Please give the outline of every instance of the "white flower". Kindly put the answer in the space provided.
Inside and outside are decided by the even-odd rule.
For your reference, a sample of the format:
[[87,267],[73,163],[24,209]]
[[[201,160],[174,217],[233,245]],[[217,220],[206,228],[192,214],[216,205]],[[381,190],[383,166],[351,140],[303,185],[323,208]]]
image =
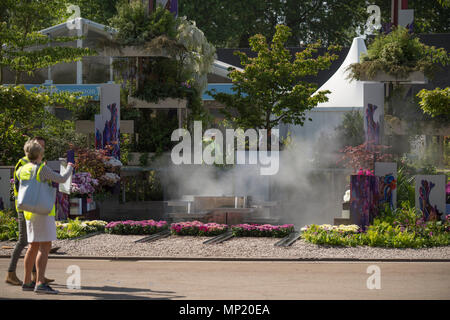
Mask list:
[[110,166],[115,167],[122,166],[122,165],[121,161],[112,157],[107,161],[106,160],[105,164]]

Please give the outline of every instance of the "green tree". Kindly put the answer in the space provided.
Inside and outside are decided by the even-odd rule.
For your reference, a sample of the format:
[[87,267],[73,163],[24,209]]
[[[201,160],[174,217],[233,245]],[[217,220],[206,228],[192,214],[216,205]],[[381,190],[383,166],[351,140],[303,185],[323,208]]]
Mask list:
[[[449,0],[408,0],[408,9],[414,9],[414,33],[446,33],[450,32],[450,26],[449,22],[450,18],[450,11],[448,7]],[[391,0],[374,0],[369,3],[374,4],[379,6],[381,10],[382,23],[388,23],[391,19]]]
[[142,50],[161,49],[165,52],[165,56],[153,57],[125,57],[115,66],[125,77],[121,80],[126,81],[129,91],[129,95],[149,102],[156,102],[160,99],[169,97],[176,98],[187,98],[190,111],[188,121],[192,119],[207,121],[205,111],[201,103],[201,93],[206,85],[207,75],[211,68],[214,60],[215,49],[208,41],[201,30],[197,28],[195,24],[184,18],[175,18],[173,14],[159,6],[152,12],[148,14],[142,2],[121,2],[117,8],[117,13],[111,20],[112,25],[117,29],[113,45],[139,46]]
[[74,107],[86,103],[87,98],[67,92],[52,93],[43,91],[38,93],[38,89],[26,90],[24,86],[0,86],[0,164],[5,165],[13,165],[19,157],[23,156],[23,147],[24,143],[28,138],[36,135],[43,136],[49,140],[46,147],[47,151],[47,156],[55,157],[60,156],[64,145],[67,147],[68,141],[78,139],[73,132],[73,122],[71,125],[56,118],[46,107],[54,105],[61,105]]
[[64,0],[66,6],[70,4],[79,6],[80,10],[80,14],[82,18],[85,18],[104,25],[110,25],[110,20],[113,16],[117,14],[117,5],[121,3],[128,1],[126,0],[107,0],[109,1],[101,0]]
[[341,147],[348,146],[354,146],[361,145],[364,141],[364,120],[361,112],[357,110],[353,110],[348,112],[344,114],[342,122],[336,129],[337,133],[337,140],[341,145]]
[[19,1],[15,0],[3,0],[0,11],[0,15],[1,21],[7,22],[8,27],[13,27],[25,34],[27,34],[33,31],[37,31],[65,21],[69,15],[66,11],[66,0],[54,0],[50,1],[44,0],[23,0]]
[[243,73],[235,69],[229,73],[233,83],[234,94],[210,92],[215,100],[225,105],[223,112],[227,120],[237,127],[246,128],[265,129],[269,130],[280,123],[289,123],[302,125],[306,119],[306,112],[315,107],[318,103],[328,101],[326,95],[329,91],[316,92],[317,85],[301,80],[306,77],[316,75],[319,71],[330,67],[331,63],[338,56],[330,53],[332,47],[322,56],[314,57],[321,43],[310,44],[303,51],[296,53],[294,61],[289,51],[285,47],[286,42],[291,33],[288,27],[283,25],[278,25],[270,46],[263,35],[258,34],[250,38],[250,45],[253,51],[257,53],[257,57],[251,58],[242,52],[235,52],[239,56],[244,69]]
[[[210,0],[206,1],[198,0],[190,1],[179,1],[179,13],[196,22],[198,27],[204,31],[207,38],[217,47],[240,48],[248,47],[250,36],[257,33],[262,34],[268,38],[274,33],[276,24],[282,23],[290,27],[293,35],[287,41],[287,46],[299,46],[301,42],[308,43],[313,43],[320,40],[326,45],[337,43],[341,45],[350,45],[358,27],[363,29],[369,15],[366,10],[369,4],[375,4],[380,7],[382,23],[389,23],[391,19],[391,0],[375,0],[370,2],[363,0],[332,0],[328,1],[316,0],[287,0],[283,1],[275,0],[242,0]],[[408,7],[414,10],[414,28],[416,33],[446,33],[450,31],[450,10],[448,10],[448,0],[409,0]]]
[[442,66],[446,66],[450,61],[450,57],[444,49],[426,45],[421,42],[420,39],[409,33],[408,29],[400,26],[388,34],[378,34],[368,47],[367,54],[362,54],[361,58],[361,62],[352,64],[349,67],[351,77],[355,79],[360,80],[365,77],[371,79],[379,72],[384,72],[397,78],[407,77],[411,73],[415,71],[423,72],[427,77],[432,78],[436,71]]
[[431,117],[442,116],[450,117],[450,87],[446,87],[445,89],[440,89],[439,87],[432,90],[422,89],[417,95],[418,98],[420,98],[419,104],[424,113],[431,115]]
[[48,1],[30,0],[17,2],[11,1],[6,2],[7,8],[3,17],[5,20],[0,22],[0,41],[3,45],[0,49],[0,67],[6,67],[16,73],[15,84],[20,83],[22,74],[25,73],[31,74],[38,69],[45,68],[63,62],[71,62],[79,60],[84,56],[94,55],[96,51],[86,48],[77,48],[62,46],[66,43],[78,39],[77,37],[62,37],[50,38],[38,32],[44,25],[43,20],[56,20],[63,15],[62,11],[63,6],[60,1]]
[[[16,72],[15,84],[20,83],[20,75],[25,72],[31,74],[36,70],[63,62],[71,62],[80,59],[84,56],[95,54],[91,49],[65,47],[61,46],[66,42],[78,39],[71,37],[61,37],[50,39],[36,31],[49,26],[45,24],[63,20],[65,7],[62,1],[41,1],[37,0],[17,1],[6,0],[0,14],[2,21],[0,21],[0,67],[5,67]],[[80,98],[78,94],[72,94],[68,92],[55,93],[49,92],[44,89],[27,90],[22,86],[0,86],[0,160],[2,164],[12,165],[23,153],[23,144],[29,136],[40,135],[51,139],[47,145],[48,154],[54,157],[61,154],[63,145],[67,145],[68,139],[75,139],[74,128],[54,116],[47,107],[58,105],[63,106],[77,106],[87,103],[87,98]]]
[[198,27],[204,31],[207,38],[215,45],[219,47],[248,47],[250,37],[258,33],[263,35],[267,38],[274,34],[276,25],[282,23],[291,28],[292,34],[287,42],[287,46],[298,46],[300,42],[309,43],[316,43],[319,39],[326,45],[333,43],[350,44],[352,39],[356,34],[356,27],[362,27],[367,20],[366,1],[356,0],[345,1],[335,0],[330,1],[310,0],[305,1],[289,0],[282,1],[274,0],[261,1],[257,0],[230,0],[226,1],[216,0],[203,1],[198,0],[180,1],[179,6],[180,17],[184,15],[189,19],[195,21]]

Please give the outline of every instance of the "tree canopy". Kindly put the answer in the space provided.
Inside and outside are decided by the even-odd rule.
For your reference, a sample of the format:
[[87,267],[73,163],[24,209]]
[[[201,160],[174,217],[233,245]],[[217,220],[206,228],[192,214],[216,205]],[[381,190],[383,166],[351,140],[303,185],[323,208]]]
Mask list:
[[326,95],[329,91],[317,91],[317,85],[301,80],[308,76],[316,75],[319,71],[330,67],[332,61],[338,57],[334,54],[330,53],[331,47],[323,56],[317,55],[317,50],[321,45],[320,43],[310,44],[302,52],[297,52],[293,61],[289,50],[284,47],[291,33],[289,27],[282,25],[278,25],[270,45],[266,40],[265,36],[258,34],[250,38],[250,45],[252,50],[257,53],[257,57],[253,58],[248,57],[245,53],[237,51],[244,69],[242,72],[235,69],[229,73],[233,83],[233,94],[210,92],[216,101],[223,103],[226,107],[223,111],[225,118],[235,126],[245,129],[249,128],[269,130],[281,123],[289,123],[302,125],[306,119],[305,112],[315,107],[318,103],[328,101]]
[[[203,1],[199,0],[179,1],[179,14],[195,21],[198,27],[203,30],[208,40],[218,47],[249,47],[249,38],[253,35],[259,33],[269,38],[275,31],[275,26],[281,22],[291,28],[292,33],[287,42],[287,46],[298,46],[302,43],[314,43],[320,39],[324,45],[334,44],[349,45],[356,34],[356,27],[363,29],[369,15],[366,10],[369,4],[374,4],[379,6],[381,10],[381,20],[383,24],[390,22],[391,16],[391,0],[376,0],[369,2],[362,0],[331,0],[327,1],[317,0],[287,0],[283,1],[273,0],[262,1],[258,0],[230,0],[226,1],[218,0]],[[450,32],[450,9],[446,6],[447,0],[411,0],[407,3],[409,8],[414,9],[414,32],[419,33],[443,33]]]

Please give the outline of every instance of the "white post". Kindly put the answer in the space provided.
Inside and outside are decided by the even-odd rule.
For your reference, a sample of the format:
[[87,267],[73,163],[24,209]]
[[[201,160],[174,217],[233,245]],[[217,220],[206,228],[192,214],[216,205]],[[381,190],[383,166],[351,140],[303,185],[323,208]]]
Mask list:
[[[77,75],[76,83],[78,84],[82,84],[83,82],[83,76],[82,59],[78,61],[77,62],[77,66],[76,77]],[[80,20],[79,29],[77,29],[77,36],[80,37],[83,35],[83,25],[81,21]],[[82,39],[78,39],[77,42],[77,48],[81,48],[83,47],[83,43]],[[76,18],[79,19],[81,18]]]
[[112,84],[113,80],[113,57],[110,57],[109,60],[109,65],[110,81]]
[[[52,69],[50,65],[48,68],[48,73],[47,80],[52,80]],[[48,33],[47,35],[50,40],[51,36],[50,33],[49,35]],[[49,47],[51,47],[51,43],[49,41],[48,46]]]

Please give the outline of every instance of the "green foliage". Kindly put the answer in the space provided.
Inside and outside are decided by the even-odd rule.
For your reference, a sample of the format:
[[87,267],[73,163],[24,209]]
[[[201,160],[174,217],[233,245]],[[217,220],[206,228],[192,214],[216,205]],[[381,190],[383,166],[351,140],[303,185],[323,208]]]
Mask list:
[[111,18],[111,25],[120,31],[115,36],[118,43],[122,45],[142,45],[160,36],[165,36],[171,39],[175,39],[176,33],[176,21],[174,16],[168,11],[158,6],[154,12],[147,16],[145,6],[139,1],[134,1],[129,4],[125,2],[120,4],[117,9],[117,15]]
[[77,218],[74,220],[69,220],[69,222],[65,225],[58,225],[56,230],[57,232],[57,239],[67,239],[79,237],[87,234],[82,225],[80,220]]
[[189,95],[195,93],[189,88],[182,84],[184,79],[180,73],[182,67],[181,62],[173,59],[158,57],[145,59],[145,64],[143,68],[144,74],[147,75],[142,82],[142,84],[136,91],[132,90],[131,95],[147,102],[157,102],[161,99],[170,97],[177,98],[185,98]]
[[85,103],[86,99],[79,96],[79,94],[72,94],[67,92],[49,93],[46,91],[38,92],[38,89],[27,90],[22,86],[0,86],[0,163],[4,165],[14,165],[19,158],[23,156],[23,145],[28,138],[38,135],[42,136],[48,140],[46,147],[46,157],[54,159],[64,154],[69,141],[76,143],[83,143],[83,137],[74,132],[74,124],[68,121],[63,121],[58,119],[46,109],[46,106],[61,105],[71,107],[75,107]]
[[98,220],[88,221],[84,221],[77,219],[69,219],[66,221],[57,221],[56,224],[57,238],[61,240],[62,239],[68,239],[80,237],[94,232],[104,232],[105,230],[106,222]]
[[87,146],[87,139],[86,135],[75,132],[75,124],[73,121],[65,120],[61,120],[52,114],[51,114],[43,120],[41,127],[37,128],[33,131],[33,135],[43,137],[46,141],[45,158],[51,160],[57,159],[61,157],[66,158],[66,152],[70,149],[72,145],[79,146]]
[[[163,190],[162,186],[161,181],[156,171],[150,170],[151,171],[146,171],[141,174],[137,176],[130,176],[122,177],[121,182],[121,187],[125,194],[126,201],[160,201],[164,200],[163,194]],[[147,157],[148,159],[148,155],[146,152]]]
[[258,226],[248,225],[242,224],[244,225],[233,225],[231,229],[234,236],[239,237],[269,237],[282,238],[287,236],[294,231],[293,225],[275,226],[268,226],[265,229],[264,226]]
[[407,29],[400,26],[388,34],[379,34],[368,47],[367,54],[361,55],[361,62],[350,65],[351,77],[355,79],[360,80],[365,77],[371,79],[379,72],[384,72],[397,78],[407,77],[411,73],[415,71],[423,72],[427,77],[432,78],[438,68],[438,64],[445,66],[449,63],[450,59],[446,51],[442,48],[436,48],[433,46],[428,46],[420,42],[418,38],[411,35]]
[[99,114],[100,112],[100,104],[97,102],[86,102],[85,104],[81,104],[76,106],[67,106],[66,109],[71,111],[73,120],[89,120],[94,121],[95,119],[95,114]]
[[10,0],[3,0],[0,11],[0,15],[1,21],[6,21],[9,28],[18,28],[18,31],[26,33],[36,31],[64,22],[70,14],[66,12],[67,0],[54,0],[50,1],[40,0],[28,0],[24,1]]
[[64,46],[60,45],[77,39],[77,37],[61,37],[51,38],[37,32],[24,31],[14,25],[10,26],[5,22],[0,22],[0,41],[4,46],[0,48],[0,66],[8,68],[16,73],[15,84],[20,83],[20,77],[22,73],[33,74],[35,70],[44,68],[58,64],[62,62],[71,62],[80,60],[84,56],[88,56],[97,54],[94,50],[86,48],[77,48]]
[[415,200],[415,195],[414,176],[408,173],[407,169],[403,166],[400,166],[398,170],[397,183],[397,206],[400,206],[402,202],[407,202],[410,206],[414,206]]
[[379,217],[375,218],[373,224],[369,226],[365,233],[346,233],[328,229],[323,229],[315,225],[310,226],[302,235],[305,240],[309,242],[321,245],[346,246],[364,246],[398,248],[419,248],[450,245],[450,222],[448,218],[445,222],[439,221],[433,221],[425,222],[419,212],[412,206],[405,201],[400,208],[394,211],[387,209],[381,212]]
[[423,89],[417,94],[417,97],[420,98],[419,104],[424,113],[431,115],[431,117],[435,117],[441,115],[450,117],[450,87],[446,87],[445,89],[441,89],[438,87],[433,90],[429,90]]
[[336,129],[337,133],[337,139],[342,146],[355,146],[363,144],[365,135],[364,132],[364,122],[362,114],[357,110],[352,110],[344,114],[342,122]]
[[16,212],[13,210],[7,210],[3,211],[0,211],[0,241],[14,240],[18,240],[19,230]]
[[[119,30],[115,41],[122,45],[134,45],[146,49],[163,48],[171,57],[147,57],[122,59],[115,63],[115,69],[120,70],[119,74],[126,74],[124,81],[128,90],[124,94],[124,102],[128,95],[150,102],[156,103],[162,99],[171,98],[186,99],[189,112],[188,124],[194,120],[209,121],[208,111],[203,107],[201,99],[201,92],[206,84],[206,76],[213,63],[215,50],[195,24],[185,18],[175,18],[170,12],[159,7],[147,17],[145,7],[139,2],[128,3],[124,2],[118,6],[118,14],[111,20],[113,25]],[[139,139],[133,143],[132,150],[140,152],[155,152],[159,154],[169,149],[172,144],[170,137],[172,131],[178,127],[175,117],[146,110],[133,111],[127,108],[122,115],[122,119],[131,119],[135,122]],[[137,72],[135,68],[136,61],[140,65]]]
[[159,111],[148,109],[140,109],[140,116],[135,123],[136,132],[139,138],[135,143],[133,149],[139,152],[154,152],[158,154],[170,150],[173,144],[171,140],[171,134],[178,126],[178,124],[176,116],[165,111]]
[[120,134],[120,160],[125,167],[128,163],[130,155],[129,154],[131,150],[132,143],[132,139],[130,134]]
[[293,31],[287,42],[287,46],[299,46],[300,42],[311,43],[321,40],[327,45],[334,43],[338,43],[342,45],[349,45],[356,34],[355,31],[358,26],[363,27],[368,17],[366,10],[367,5],[365,1],[353,0],[346,1],[334,0],[327,1],[307,0],[298,1],[294,0],[281,1],[275,0],[259,0],[233,1],[211,0],[207,1],[194,0],[190,1],[179,1],[179,8],[180,16],[184,15],[196,22],[198,27],[205,32],[206,37],[215,45],[219,47],[236,48],[244,48],[249,47],[249,38],[256,33],[262,34],[267,38],[273,35],[277,24],[282,20]]
[[257,53],[257,57],[251,58],[242,52],[235,52],[239,56],[244,69],[243,73],[235,69],[229,73],[234,86],[234,94],[208,92],[215,100],[222,103],[226,106],[223,111],[224,117],[236,126],[244,129],[251,128],[271,129],[281,123],[288,123],[302,125],[306,119],[306,112],[315,107],[318,103],[328,101],[326,95],[330,91],[321,91],[312,96],[317,89],[316,85],[299,80],[307,76],[316,75],[321,70],[328,68],[337,57],[328,51],[322,56],[313,58],[321,44],[317,43],[310,45],[301,52],[296,53],[294,62],[290,53],[284,46],[291,33],[288,27],[283,25],[277,25],[275,34],[269,46],[264,35],[258,34],[250,38],[250,45],[252,50]]
[[81,17],[88,19],[101,24],[108,25],[110,20],[113,16],[117,14],[116,6],[120,3],[125,1],[123,0],[110,0],[106,1],[102,0],[66,0],[65,2],[68,4],[72,4],[80,6],[80,13]]

